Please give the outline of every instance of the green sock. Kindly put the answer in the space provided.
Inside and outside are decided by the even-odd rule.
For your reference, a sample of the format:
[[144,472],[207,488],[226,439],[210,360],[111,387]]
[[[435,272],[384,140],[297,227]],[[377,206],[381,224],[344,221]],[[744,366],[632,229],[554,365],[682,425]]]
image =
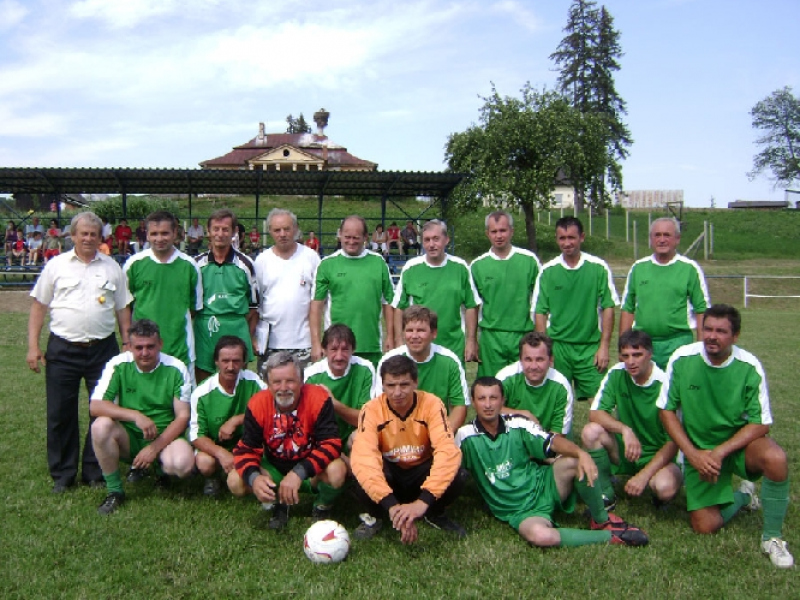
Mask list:
[[597,483],[591,488],[586,482],[586,477],[582,480],[575,479],[575,488],[581,498],[588,507],[593,520],[598,523],[605,523],[608,519],[608,514],[604,507],[602,493],[600,487]]
[[335,488],[323,482],[319,482],[317,485],[317,490],[318,492],[315,504],[319,506],[331,507],[342,492],[342,488]]
[[569,528],[557,528],[561,539],[559,547],[574,547],[592,544],[608,543],[611,539],[611,532],[606,530],[588,530]]
[[124,491],[121,478],[119,469],[110,474],[102,474],[106,482],[108,492],[115,492],[119,493],[124,494]]
[[605,448],[602,447],[594,450],[589,450],[588,453],[595,463],[598,469],[598,477],[595,486],[599,485],[602,494],[610,499],[614,499],[615,493],[611,479],[611,462],[608,453]]
[[780,538],[784,519],[786,514],[789,502],[789,478],[781,482],[776,482],[764,477],[761,486],[763,514],[763,521],[762,540],[766,540],[772,538]]
[[745,505],[749,503],[751,498],[749,494],[744,493],[737,491],[733,492],[734,498],[733,502],[724,506],[720,511],[724,523],[726,523],[737,514],[740,509]]

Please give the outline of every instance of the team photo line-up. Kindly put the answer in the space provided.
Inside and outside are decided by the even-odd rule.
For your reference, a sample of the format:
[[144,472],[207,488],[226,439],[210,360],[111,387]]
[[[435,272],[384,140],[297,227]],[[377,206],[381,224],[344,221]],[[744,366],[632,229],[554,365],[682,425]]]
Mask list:
[[[234,246],[238,219],[223,208],[207,219],[208,251],[192,257],[176,248],[179,224],[171,212],[153,212],[145,221],[147,248],[130,256],[122,266],[99,250],[105,223],[90,211],[76,215],[69,226],[74,249],[49,258],[31,293],[27,362],[32,371],[44,370],[47,400],[47,460],[55,494],[65,493],[79,481],[106,491],[98,513],[109,516],[126,502],[125,485],[153,476],[159,486],[200,473],[205,495],[252,495],[270,512],[269,529],[284,529],[301,493],[313,493],[312,519],[330,519],[346,485],[363,507],[354,537],[369,540],[388,522],[405,544],[416,541],[420,522],[463,538],[467,531],[447,514],[470,475],[490,512],[535,547],[609,543],[643,547],[648,534],[615,514],[617,476],[628,496],[650,495],[655,506],[670,502],[684,486],[691,527],[697,533],[715,533],[740,510],[763,511],[761,549],[778,568],[794,564],[781,532],[790,497],[787,455],[768,434],[772,420],[766,376],[758,358],[736,345],[742,321],[735,307],[711,303],[701,267],[678,253],[679,223],[671,218],[655,219],[649,231],[653,254],[632,264],[620,302],[607,263],[581,250],[585,232],[577,217],[561,217],[554,228],[561,255],[542,265],[534,253],[511,245],[514,218],[504,210],[490,213],[484,222],[490,249],[470,263],[448,253],[447,224],[435,219],[398,238],[409,256],[394,285],[380,240],[372,251],[367,223],[360,215],[345,217],[338,232],[339,249],[327,257],[300,241],[297,217],[286,209],[272,209],[266,221],[273,245],[250,258]],[[558,511],[571,512],[579,496],[590,514],[588,529],[558,527],[553,518]],[[90,424],[80,451],[79,395],[82,382],[89,391]],[[579,433],[572,430],[574,401],[590,400],[589,421]],[[616,307],[621,307],[616,364],[610,360]],[[476,380],[468,387],[465,363],[478,362]],[[48,313],[50,330],[44,353],[40,338]],[[469,404],[476,416],[466,423]]]

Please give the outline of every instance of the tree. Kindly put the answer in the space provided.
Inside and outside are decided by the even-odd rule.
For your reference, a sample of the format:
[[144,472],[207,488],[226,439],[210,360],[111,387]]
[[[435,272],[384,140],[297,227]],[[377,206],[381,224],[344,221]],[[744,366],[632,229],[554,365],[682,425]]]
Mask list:
[[777,186],[781,184],[788,187],[794,180],[800,179],[800,98],[794,95],[791,87],[787,87],[774,91],[771,95],[757,103],[750,111],[753,128],[765,132],[754,142],[763,148],[754,158],[753,170],[747,175],[751,180],[764,171],[770,170]]
[[462,132],[450,134],[446,147],[446,158],[450,170],[465,173],[469,176],[454,192],[453,199],[458,208],[474,211],[485,199],[491,204],[518,207],[523,211],[529,248],[537,250],[535,210],[549,208],[557,180],[561,177],[569,179],[577,172],[593,181],[604,176],[606,162],[604,124],[600,117],[590,114],[580,114],[562,94],[554,91],[536,90],[528,84],[521,90],[521,98],[501,97],[493,85],[491,96],[483,98],[484,104],[480,110],[480,123]]
[[603,5],[599,10],[594,0],[574,0],[570,10],[564,37],[554,53],[550,57],[560,69],[558,80],[560,90],[571,99],[572,106],[582,113],[599,115],[605,123],[607,158],[605,180],[584,179],[581,173],[574,173],[573,183],[576,189],[576,203],[578,210],[583,210],[586,192],[590,193],[593,205],[606,205],[610,198],[606,183],[614,190],[622,188],[622,172],[620,162],[628,156],[628,148],[632,142],[630,132],[622,120],[627,105],[617,92],[614,81],[614,73],[620,69],[618,59],[623,55],[619,41],[620,34],[614,27],[613,18]]
[[287,127],[286,133],[294,134],[295,133],[310,133],[311,129],[301,112],[298,118],[294,118],[291,114],[286,117]]

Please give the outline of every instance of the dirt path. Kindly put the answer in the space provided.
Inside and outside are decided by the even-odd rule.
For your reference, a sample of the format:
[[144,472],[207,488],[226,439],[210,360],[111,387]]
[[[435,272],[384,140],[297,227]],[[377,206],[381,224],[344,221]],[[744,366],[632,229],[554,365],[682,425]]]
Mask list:
[[28,290],[14,290],[12,291],[0,291],[0,314],[9,313],[29,313],[31,300]]

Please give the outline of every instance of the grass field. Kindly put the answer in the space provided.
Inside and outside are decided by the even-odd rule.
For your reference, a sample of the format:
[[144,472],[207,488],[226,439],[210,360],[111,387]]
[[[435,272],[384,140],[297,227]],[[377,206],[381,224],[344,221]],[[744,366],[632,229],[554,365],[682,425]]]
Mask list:
[[[156,490],[150,481],[126,486],[129,502],[111,518],[100,518],[95,511],[105,492],[82,487],[60,496],[51,495],[45,457],[44,376],[31,373],[25,365],[27,315],[20,311],[2,314],[0,334],[0,380],[5,382],[0,414],[5,433],[0,439],[0,462],[2,598],[253,598],[439,598],[443,597],[666,598],[794,597],[798,585],[795,570],[776,570],[758,551],[761,514],[741,514],[717,535],[704,537],[691,534],[682,495],[666,512],[655,511],[647,499],[623,500],[617,512],[648,531],[652,544],[644,549],[599,546],[544,551],[528,547],[512,530],[484,513],[476,491],[471,485],[449,512],[470,531],[463,542],[421,525],[419,542],[410,548],[400,545],[394,532],[385,530],[370,542],[355,542],[348,559],[338,566],[313,566],[303,555],[302,534],[310,524],[310,496],[294,510],[287,530],[278,534],[266,529],[268,516],[252,498],[211,500],[202,497],[200,480],[181,482],[168,491]],[[800,311],[789,305],[745,310],[741,344],[761,358],[768,374],[776,423],[772,434],[789,453],[792,474],[796,474],[800,449],[798,386],[794,371],[799,361]],[[791,504],[784,532],[792,550],[800,557],[800,519],[796,504]],[[347,494],[340,499],[336,516],[351,532],[357,524],[357,507]],[[575,514],[558,517],[561,524],[586,527],[580,508]],[[588,406],[576,407],[575,430],[586,422]],[[792,502],[798,502],[800,483],[792,483]]]

